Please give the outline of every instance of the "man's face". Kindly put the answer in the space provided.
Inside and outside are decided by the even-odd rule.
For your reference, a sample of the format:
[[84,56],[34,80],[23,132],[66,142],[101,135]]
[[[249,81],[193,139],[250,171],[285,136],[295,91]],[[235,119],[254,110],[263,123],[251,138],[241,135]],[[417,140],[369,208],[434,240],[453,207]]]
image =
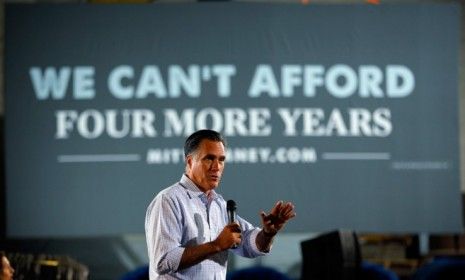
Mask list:
[[223,143],[204,139],[200,144],[197,151],[187,157],[187,175],[202,191],[207,193],[211,190],[217,187],[220,181],[222,173],[224,169],[225,157],[225,149]]

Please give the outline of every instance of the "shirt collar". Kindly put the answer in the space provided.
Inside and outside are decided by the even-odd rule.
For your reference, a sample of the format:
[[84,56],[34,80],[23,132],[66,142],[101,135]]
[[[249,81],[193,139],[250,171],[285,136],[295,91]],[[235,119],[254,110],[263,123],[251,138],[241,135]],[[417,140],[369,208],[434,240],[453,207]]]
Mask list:
[[[202,197],[206,198],[206,194],[198,188],[196,184],[185,174],[183,174],[180,181],[181,186],[183,186],[187,191],[190,198],[195,197],[200,197],[202,200]],[[217,199],[219,195],[214,191],[216,190],[211,190],[212,201],[213,200]]]

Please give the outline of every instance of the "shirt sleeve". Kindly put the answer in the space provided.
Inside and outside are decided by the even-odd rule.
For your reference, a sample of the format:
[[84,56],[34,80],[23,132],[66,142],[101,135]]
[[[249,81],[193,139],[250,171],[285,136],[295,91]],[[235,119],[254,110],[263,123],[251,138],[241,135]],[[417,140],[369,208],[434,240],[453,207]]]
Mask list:
[[181,216],[180,211],[172,199],[160,193],[152,202],[147,210],[145,225],[146,234],[150,264],[150,269],[155,271],[158,274],[163,274],[176,272],[179,266],[185,248],[181,247],[182,229]]
[[267,255],[270,252],[263,252],[259,250],[256,244],[256,239],[258,234],[262,229],[255,227],[251,224],[245,220],[238,216],[237,215],[237,220],[242,230],[242,241],[240,245],[237,249],[233,249],[234,252],[244,257],[251,258]]

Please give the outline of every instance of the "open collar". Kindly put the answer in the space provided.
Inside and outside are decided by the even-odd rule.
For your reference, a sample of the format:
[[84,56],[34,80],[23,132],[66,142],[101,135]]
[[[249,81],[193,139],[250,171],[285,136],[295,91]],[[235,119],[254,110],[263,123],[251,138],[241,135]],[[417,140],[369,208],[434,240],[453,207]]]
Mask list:
[[[185,188],[190,199],[194,197],[198,197],[203,201],[207,199],[207,197],[205,193],[199,189],[197,185],[185,174],[183,174],[180,181],[180,185]],[[211,190],[211,201],[216,200],[220,195],[216,193],[216,191],[215,190]]]

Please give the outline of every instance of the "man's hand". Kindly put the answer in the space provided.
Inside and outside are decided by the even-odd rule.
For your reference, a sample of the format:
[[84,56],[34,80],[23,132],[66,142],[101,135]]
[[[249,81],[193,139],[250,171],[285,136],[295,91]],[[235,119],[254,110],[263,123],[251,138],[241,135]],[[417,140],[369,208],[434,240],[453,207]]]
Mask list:
[[263,230],[264,235],[268,237],[273,237],[279,231],[283,228],[287,221],[291,219],[297,215],[294,211],[294,205],[289,202],[285,203],[282,201],[278,201],[275,206],[271,210],[269,215],[262,211],[260,215],[262,220]]
[[233,246],[241,243],[241,230],[240,226],[236,223],[232,223],[227,225],[226,225],[222,231],[214,242],[216,246],[218,246],[219,250],[221,251],[229,249],[233,247]]
[[241,243],[241,231],[240,226],[236,223],[232,223],[227,225],[226,225],[218,237],[214,241],[202,244],[195,246],[186,247],[181,258],[178,270],[183,269],[199,263],[207,258],[211,255],[230,249],[233,245]]

